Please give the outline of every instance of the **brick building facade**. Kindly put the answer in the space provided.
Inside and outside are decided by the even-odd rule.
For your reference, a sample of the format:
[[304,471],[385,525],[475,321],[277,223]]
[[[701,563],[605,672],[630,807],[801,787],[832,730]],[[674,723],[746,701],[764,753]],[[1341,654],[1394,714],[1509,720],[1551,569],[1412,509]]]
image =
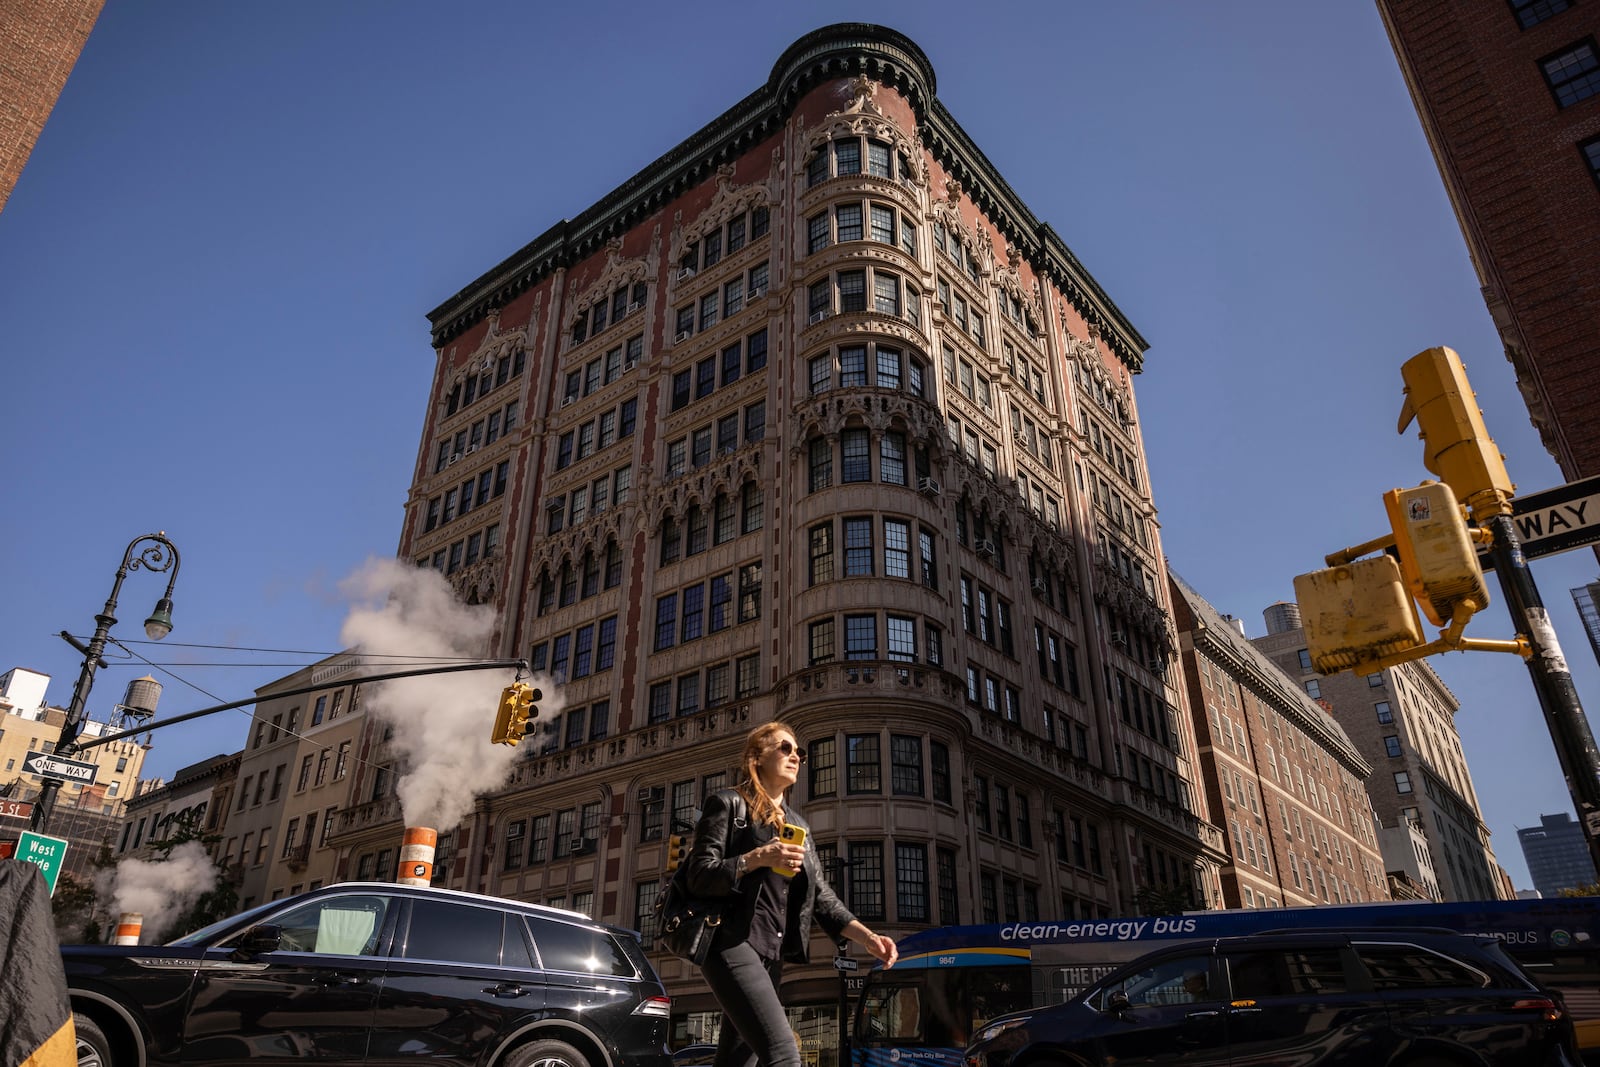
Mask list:
[[1569,481],[1600,474],[1600,278],[1592,266],[1600,234],[1600,8],[1570,0],[1379,0],[1378,5],[1461,227],[1489,309],[1535,426]]
[[102,9],[105,0],[0,0],[0,211],[6,203]]
[[1363,784],[1372,771],[1337,721],[1250,643],[1235,620],[1223,616],[1197,592],[1169,571],[1184,677],[1209,808],[1228,833],[1230,864],[1222,870],[1220,907],[1273,907],[1390,900],[1372,807]]

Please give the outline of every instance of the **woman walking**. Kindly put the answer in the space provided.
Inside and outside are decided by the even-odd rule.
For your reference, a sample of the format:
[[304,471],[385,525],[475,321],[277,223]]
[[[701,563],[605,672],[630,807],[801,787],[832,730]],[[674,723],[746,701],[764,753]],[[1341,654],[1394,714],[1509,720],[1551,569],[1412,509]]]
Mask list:
[[773,721],[753,729],[746,739],[737,788],[716,791],[706,799],[685,870],[690,894],[703,898],[728,898],[728,904],[702,971],[724,1014],[714,1067],[799,1067],[799,1050],[778,995],[783,961],[808,962],[811,924],[814,918],[832,938],[847,937],[891,967],[899,957],[893,939],[875,933],[857,920],[827,884],[805,820],[785,804],[785,793],[796,781],[807,757],[789,726]]

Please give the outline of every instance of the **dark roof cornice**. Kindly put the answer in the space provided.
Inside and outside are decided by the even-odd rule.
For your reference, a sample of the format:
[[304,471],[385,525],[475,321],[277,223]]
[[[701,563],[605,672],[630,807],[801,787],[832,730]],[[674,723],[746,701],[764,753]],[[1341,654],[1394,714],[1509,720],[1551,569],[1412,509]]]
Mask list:
[[911,104],[929,149],[1027,260],[1056,284],[1088,322],[1095,325],[1118,357],[1134,372],[1140,371],[1147,344],[1049,225],[1039,222],[935,96],[935,70],[919,46],[898,31],[867,23],[842,23],[821,28],[799,39],[781,54],[765,86],[756,90],[573,219],[556,224],[429,312],[434,346],[443,345],[554,272],[583,261],[688,190],[713,176],[718,167],[735,159],[782,127],[806,92],[824,81],[864,74],[896,90]]

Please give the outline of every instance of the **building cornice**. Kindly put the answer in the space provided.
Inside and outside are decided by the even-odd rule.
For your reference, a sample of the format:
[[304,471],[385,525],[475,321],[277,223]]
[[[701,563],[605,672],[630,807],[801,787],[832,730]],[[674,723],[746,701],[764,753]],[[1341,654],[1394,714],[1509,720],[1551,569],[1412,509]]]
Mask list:
[[778,58],[767,83],[653,162],[574,219],[560,221],[429,312],[434,347],[444,345],[543,280],[590,257],[737,158],[780,130],[809,89],[826,81],[864,75],[898,91],[913,108],[926,149],[951,173],[1015,249],[1040,273],[1050,279],[1132,373],[1141,371],[1146,342],[1050,226],[1039,221],[935,96],[935,71],[920,47],[897,31],[863,22],[826,26],[799,39]]

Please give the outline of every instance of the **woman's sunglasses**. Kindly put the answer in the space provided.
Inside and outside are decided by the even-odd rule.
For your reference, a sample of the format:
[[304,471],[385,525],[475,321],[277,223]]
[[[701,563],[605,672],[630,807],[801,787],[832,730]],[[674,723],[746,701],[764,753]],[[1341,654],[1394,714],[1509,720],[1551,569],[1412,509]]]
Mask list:
[[806,750],[788,739],[784,739],[778,743],[777,748],[779,752],[786,757],[798,753],[798,760],[803,766],[807,761],[807,754]]

